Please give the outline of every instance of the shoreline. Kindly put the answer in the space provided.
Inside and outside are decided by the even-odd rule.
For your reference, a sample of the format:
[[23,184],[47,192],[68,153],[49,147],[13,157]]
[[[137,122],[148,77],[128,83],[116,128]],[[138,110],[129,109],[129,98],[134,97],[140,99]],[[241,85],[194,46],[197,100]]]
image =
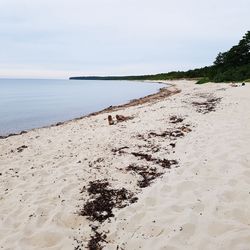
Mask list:
[[112,111],[113,117],[117,114],[133,118],[126,121],[118,122],[111,126],[108,125],[106,112],[45,129],[38,129],[25,134],[0,141],[0,178],[1,182],[0,197],[0,247],[7,249],[19,248],[36,250],[50,248],[55,250],[82,249],[101,249],[118,250],[143,249],[147,250],[156,249],[218,249],[222,250],[247,248],[250,243],[250,194],[249,148],[250,142],[250,113],[246,111],[249,106],[250,86],[234,87],[227,84],[214,84],[196,85],[192,82],[184,81],[173,81],[173,90],[179,90],[178,94],[159,98],[146,103],[119,108]]
[[[165,84],[169,85],[169,87],[165,87],[161,88],[155,93],[139,98],[131,100],[129,102],[119,105],[110,106],[101,110],[90,113],[86,115],[63,121],[54,123],[49,125],[39,127],[20,131],[21,132],[15,133],[10,133],[6,135],[0,135],[0,140],[19,135],[25,134],[31,131],[35,131],[35,130],[47,128],[64,125],[65,124],[86,118],[86,117],[95,116],[99,114],[117,111],[123,108],[134,106],[142,104],[156,101],[171,95],[174,94],[179,93],[178,89],[169,90],[169,88],[174,88],[174,85],[163,82],[158,81],[155,83]],[[155,82],[150,81],[150,83],[154,83]]]

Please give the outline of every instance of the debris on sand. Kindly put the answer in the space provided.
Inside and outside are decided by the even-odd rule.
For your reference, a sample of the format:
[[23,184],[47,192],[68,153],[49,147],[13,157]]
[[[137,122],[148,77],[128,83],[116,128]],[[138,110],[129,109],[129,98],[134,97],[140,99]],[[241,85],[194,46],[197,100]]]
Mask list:
[[[136,191],[137,193],[141,189],[148,187],[171,168],[177,168],[179,164],[177,160],[171,160],[159,157],[160,156],[155,153],[160,151],[162,148],[160,144],[156,144],[154,137],[163,137],[170,140],[168,149],[173,150],[176,145],[176,141],[178,137],[184,137],[186,133],[191,131],[190,125],[183,123],[184,119],[176,115],[170,116],[170,123],[174,124],[172,128],[167,128],[167,130],[162,132],[156,131],[158,132],[153,131],[149,133],[135,135],[133,138],[144,141],[145,143],[137,145],[137,151],[133,146],[126,144],[124,146],[114,147],[111,150],[112,154],[118,157],[124,154],[132,155],[138,159],[134,160],[132,156],[132,161],[125,169],[126,172],[135,175],[138,189]],[[103,180],[91,181],[88,186],[83,188],[82,192],[87,192],[89,197],[88,199],[78,213],[80,216],[84,216],[92,223],[91,227],[92,233],[86,245],[86,248],[91,250],[98,249],[96,250],[103,249],[108,242],[107,237],[108,232],[105,232],[102,228],[104,224],[102,223],[109,221],[110,218],[115,217],[113,209],[121,209],[137,201],[138,199],[134,193],[124,188],[113,188],[107,179]],[[116,121],[110,115],[108,120],[112,125],[132,118],[127,117],[120,115],[116,115]],[[105,158],[99,158],[93,162],[93,166],[105,162]],[[77,243],[79,248],[76,250],[81,250],[80,241]],[[118,168],[123,172],[125,168]]]
[[87,216],[88,219],[92,221],[97,221],[101,223],[107,219],[114,216],[113,212],[113,208],[122,208],[127,206],[131,203],[138,201],[134,194],[130,192],[124,188],[120,189],[111,189],[108,181],[104,180],[97,180],[99,181],[90,182],[89,186],[87,190],[90,195],[90,198],[79,213],[79,215],[83,216]]
[[19,133],[11,133],[5,136],[0,136],[0,139],[6,139],[6,138],[15,136],[25,134],[28,132],[26,131],[22,131]]
[[173,140],[174,139],[178,138],[179,137],[184,137],[184,133],[181,130],[177,129],[173,129],[175,130],[171,130],[165,131],[161,133],[151,132],[148,134],[149,138],[152,137],[168,137],[168,138]]
[[21,152],[25,149],[29,147],[25,145],[23,145],[19,147],[18,146],[17,151],[19,153]]
[[239,86],[235,83],[231,83],[230,86],[233,87],[237,87]]
[[[160,170],[159,168],[146,166],[139,166],[135,164],[131,164],[125,169],[128,171],[132,171],[141,176],[143,180],[139,180],[138,179],[137,184],[140,188],[144,188],[150,186],[151,183],[157,178],[163,175],[165,171]],[[139,153],[132,153],[133,155],[138,157],[141,159],[145,159],[146,161],[150,161],[161,167],[163,169],[170,169],[174,165],[176,168],[178,164],[179,163],[175,160],[161,159],[153,158],[151,155]]]
[[144,160],[155,163],[157,165],[161,166],[163,168],[169,168],[169,170],[172,166],[173,165],[177,166],[178,165],[178,161],[174,160],[162,159],[154,158],[152,155],[141,153],[132,152],[131,154],[135,156],[136,158],[137,156],[140,160]]
[[[107,237],[105,233],[98,232],[101,223],[114,216],[113,212],[113,208],[124,208],[130,204],[135,203],[138,199],[133,193],[124,188],[118,189],[111,189],[110,184],[107,180],[98,180],[96,181],[90,182],[87,191],[90,197],[83,207],[78,213],[81,216],[85,216],[91,221],[100,223],[99,226],[92,226],[91,228],[94,234],[91,237],[88,243],[88,249],[92,250],[96,250],[103,249],[102,243],[107,243],[105,239]],[[87,189],[84,186],[83,190]],[[78,242],[78,247],[80,247],[79,244]]]
[[91,236],[91,238],[88,243],[88,249],[91,250],[99,250],[103,249],[103,245],[102,247],[101,243],[107,243],[106,239],[107,237],[108,236],[104,233],[100,233],[96,230],[98,230],[98,227],[92,226],[92,230],[94,233],[95,234]]
[[135,118],[131,116],[118,115],[118,114],[114,117],[116,117],[116,123],[115,121],[111,115],[108,115],[108,121],[109,125],[113,125],[118,123],[121,122],[127,121]]
[[111,115],[108,115],[108,121],[109,125],[114,125],[114,121]]
[[172,165],[177,165],[178,163],[178,161],[174,160],[162,159],[154,158],[152,155],[141,153],[132,152],[131,154],[135,156],[136,157],[137,157],[142,160],[146,160],[147,161],[152,162],[162,167],[163,168],[171,168]]
[[196,111],[200,113],[206,114],[212,112],[216,111],[216,107],[218,103],[219,104],[222,98],[209,98],[205,101],[201,102],[192,102],[192,105],[196,107]]
[[171,169],[172,165],[175,165],[176,168],[178,164],[178,161],[174,160],[163,159],[159,159],[157,160],[156,161],[157,165],[158,164],[163,168]]
[[170,123],[177,124],[175,123],[180,123],[184,121],[184,119],[180,117],[178,117],[174,115],[175,116],[171,116],[170,119]]
[[116,118],[117,122],[122,122],[133,119],[134,117],[129,116],[117,115],[116,114]]
[[124,149],[129,149],[129,147],[125,146],[124,147],[116,148],[112,149],[111,151],[115,154],[119,153],[118,154],[120,155],[124,153],[125,153]]
[[125,169],[128,171],[132,171],[141,176],[142,178],[142,180],[138,180],[137,183],[140,188],[144,188],[149,186],[152,182],[154,180],[158,177],[164,174],[162,172],[158,172],[156,168],[154,168],[146,166],[140,166],[133,164],[131,165],[130,165]]
[[145,159],[147,161],[154,161],[154,158],[153,160],[152,155],[142,153],[132,152],[131,154],[135,156],[135,157],[139,157],[141,159]]
[[186,133],[188,133],[192,131],[192,130],[189,126],[191,125],[188,124],[180,127],[179,128],[180,130]]

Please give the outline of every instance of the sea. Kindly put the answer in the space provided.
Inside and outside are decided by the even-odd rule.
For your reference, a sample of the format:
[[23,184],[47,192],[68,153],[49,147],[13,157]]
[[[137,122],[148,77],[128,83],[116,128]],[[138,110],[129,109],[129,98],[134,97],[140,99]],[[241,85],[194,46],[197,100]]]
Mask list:
[[165,85],[158,83],[127,81],[115,81],[77,80],[21,79],[0,79],[0,136],[4,136],[13,133],[18,133],[22,131],[46,126],[79,117],[101,110],[110,106],[118,105],[126,103],[133,99],[139,98],[151,94],[156,93],[159,89]]

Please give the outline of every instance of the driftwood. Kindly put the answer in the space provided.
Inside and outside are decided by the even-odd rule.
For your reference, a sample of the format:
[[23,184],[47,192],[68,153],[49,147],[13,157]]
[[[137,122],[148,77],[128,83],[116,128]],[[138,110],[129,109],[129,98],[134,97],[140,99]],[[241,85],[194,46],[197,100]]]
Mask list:
[[132,119],[133,119],[133,117],[120,115],[116,115],[116,118],[117,122],[121,122],[126,121]]
[[111,115],[108,116],[108,121],[109,125],[114,125],[114,121]]

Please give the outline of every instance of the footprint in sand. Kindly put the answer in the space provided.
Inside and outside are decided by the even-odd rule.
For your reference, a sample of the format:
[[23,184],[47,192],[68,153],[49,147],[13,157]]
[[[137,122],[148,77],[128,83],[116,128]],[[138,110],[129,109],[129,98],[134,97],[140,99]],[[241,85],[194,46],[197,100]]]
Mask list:
[[44,232],[40,232],[33,234],[32,235],[28,237],[24,237],[20,242],[20,245],[23,245],[24,249],[45,248],[49,248],[54,246],[61,242],[61,240],[65,237],[59,233],[46,231]]

